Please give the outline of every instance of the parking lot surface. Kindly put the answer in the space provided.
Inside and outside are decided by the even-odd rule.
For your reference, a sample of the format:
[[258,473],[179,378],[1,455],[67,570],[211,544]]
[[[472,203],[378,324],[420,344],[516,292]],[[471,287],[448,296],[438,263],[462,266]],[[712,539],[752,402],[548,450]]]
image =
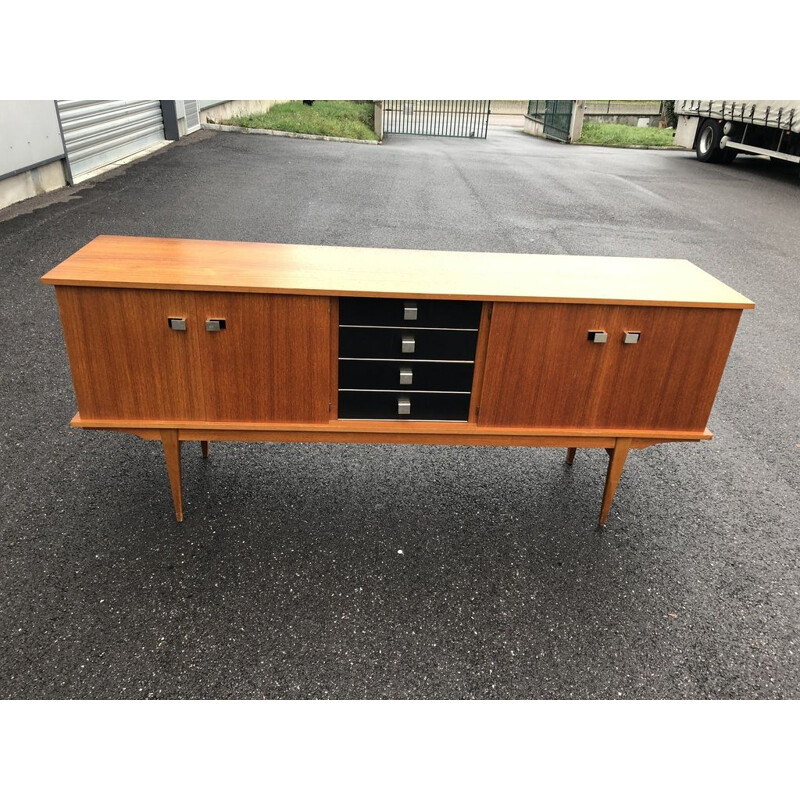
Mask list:
[[[798,299],[800,295],[800,183],[795,173],[765,160],[740,158],[733,166],[701,165],[689,153],[562,146],[493,126],[486,141],[391,136],[382,147],[201,132],[91,184],[80,185],[0,212],[0,397],[4,422],[0,436],[0,697],[25,698],[798,698],[800,679],[800,478]],[[564,450],[369,445],[212,443],[208,462],[192,444],[184,445],[185,523],[175,523],[160,444],[125,435],[68,429],[75,403],[53,290],[37,283],[40,276],[100,233],[378,247],[687,258],[753,300],[757,308],[744,314],[709,424],[716,437],[709,443],[660,445],[630,454],[605,531],[595,529],[607,458],[603,452],[579,451],[573,469],[564,466]]]

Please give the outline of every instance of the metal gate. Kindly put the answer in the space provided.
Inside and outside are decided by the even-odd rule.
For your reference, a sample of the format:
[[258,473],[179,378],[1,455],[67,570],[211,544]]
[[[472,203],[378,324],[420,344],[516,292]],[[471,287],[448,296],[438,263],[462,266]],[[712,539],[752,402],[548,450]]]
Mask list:
[[454,137],[477,138],[486,139],[490,109],[490,100],[385,100],[384,105],[384,132],[388,133]]
[[573,110],[573,100],[530,100],[528,108],[528,116],[542,123],[545,137],[568,143]]
[[89,172],[140,151],[164,139],[164,126],[160,101],[145,100],[131,101],[72,101],[58,100],[57,105],[67,156],[70,184]]

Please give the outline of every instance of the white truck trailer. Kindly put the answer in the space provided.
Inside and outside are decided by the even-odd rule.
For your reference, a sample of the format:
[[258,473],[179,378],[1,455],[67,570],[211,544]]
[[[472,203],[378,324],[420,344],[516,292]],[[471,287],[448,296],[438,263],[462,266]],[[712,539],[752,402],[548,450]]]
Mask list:
[[676,100],[675,109],[678,120],[674,141],[676,145],[695,150],[701,162],[731,163],[739,153],[763,155],[800,164],[800,100]]

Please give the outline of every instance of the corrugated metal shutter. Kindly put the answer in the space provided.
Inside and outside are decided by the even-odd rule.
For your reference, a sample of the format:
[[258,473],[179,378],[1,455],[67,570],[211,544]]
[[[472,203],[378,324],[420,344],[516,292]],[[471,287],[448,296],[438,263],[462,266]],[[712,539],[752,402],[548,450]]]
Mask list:
[[186,130],[187,134],[199,129],[201,126],[199,114],[199,100],[184,100],[184,104],[186,125]]
[[142,100],[137,101],[59,100],[57,104],[66,147],[67,158],[73,182],[89,172],[117,161],[164,140],[164,129],[160,101]]

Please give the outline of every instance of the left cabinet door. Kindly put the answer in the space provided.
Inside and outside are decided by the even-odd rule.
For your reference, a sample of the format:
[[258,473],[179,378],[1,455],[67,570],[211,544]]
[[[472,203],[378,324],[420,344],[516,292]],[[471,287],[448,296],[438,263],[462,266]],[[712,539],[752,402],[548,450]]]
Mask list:
[[[189,292],[156,290],[58,286],[56,290],[80,416],[85,419],[144,420],[202,420],[205,414],[201,387],[197,381],[197,332],[191,329],[197,322],[194,294]],[[170,327],[169,318],[185,318],[187,330],[175,330]]]

